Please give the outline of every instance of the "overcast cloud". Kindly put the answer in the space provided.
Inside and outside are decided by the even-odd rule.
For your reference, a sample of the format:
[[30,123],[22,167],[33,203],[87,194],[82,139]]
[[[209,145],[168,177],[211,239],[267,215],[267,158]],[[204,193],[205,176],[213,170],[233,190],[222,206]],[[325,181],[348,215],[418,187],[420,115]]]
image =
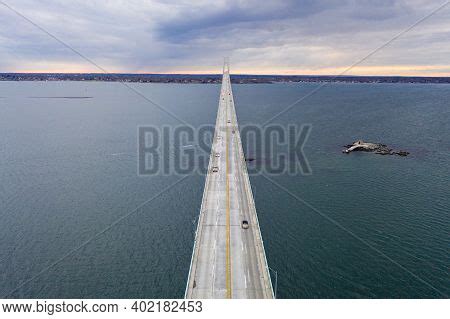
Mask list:
[[[310,0],[284,1],[265,0],[217,1],[176,1],[62,0],[0,0],[6,3],[110,72],[201,73],[220,72],[223,56],[231,56],[232,72],[268,74],[337,74],[435,9],[446,1],[398,0],[366,1],[314,1]],[[442,10],[354,69],[350,74],[450,75],[450,4]],[[96,68],[14,13],[0,3],[0,72],[100,72]]]

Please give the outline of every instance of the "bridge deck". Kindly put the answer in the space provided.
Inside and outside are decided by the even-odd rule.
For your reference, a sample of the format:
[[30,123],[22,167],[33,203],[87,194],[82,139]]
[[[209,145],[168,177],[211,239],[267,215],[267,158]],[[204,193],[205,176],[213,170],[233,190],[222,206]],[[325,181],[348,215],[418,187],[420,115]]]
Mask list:
[[[239,133],[228,67],[224,71],[215,132],[197,229],[189,276],[185,294],[185,298],[273,298],[273,292],[255,207]],[[249,224],[249,229],[242,229],[242,220],[247,220]],[[217,172],[213,172],[215,167],[219,168]]]

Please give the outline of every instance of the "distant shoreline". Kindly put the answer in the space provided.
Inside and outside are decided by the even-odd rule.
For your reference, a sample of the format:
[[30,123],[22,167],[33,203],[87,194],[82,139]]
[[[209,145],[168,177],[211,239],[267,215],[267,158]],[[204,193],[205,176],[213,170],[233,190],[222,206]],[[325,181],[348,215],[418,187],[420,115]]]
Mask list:
[[[110,82],[151,83],[220,84],[221,80],[221,74],[125,74],[111,74],[89,73],[0,73],[0,81],[87,81]],[[432,84],[450,84],[450,77],[422,77],[400,76],[335,76],[297,75],[241,75],[237,74],[231,76],[232,83],[239,84],[250,84],[291,83],[319,82],[348,83],[409,83]]]

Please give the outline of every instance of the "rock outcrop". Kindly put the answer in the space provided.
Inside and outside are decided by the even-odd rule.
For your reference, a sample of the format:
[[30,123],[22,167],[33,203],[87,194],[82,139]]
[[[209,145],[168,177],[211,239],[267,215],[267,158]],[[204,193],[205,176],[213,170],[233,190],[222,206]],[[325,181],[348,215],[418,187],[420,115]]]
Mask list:
[[365,142],[361,140],[358,140],[352,144],[346,145],[346,149],[343,150],[343,153],[349,154],[350,152],[359,151],[372,152],[376,154],[383,155],[393,155],[406,156],[410,153],[409,152],[400,150],[401,151],[396,151],[388,147],[387,145],[379,143],[373,143]]

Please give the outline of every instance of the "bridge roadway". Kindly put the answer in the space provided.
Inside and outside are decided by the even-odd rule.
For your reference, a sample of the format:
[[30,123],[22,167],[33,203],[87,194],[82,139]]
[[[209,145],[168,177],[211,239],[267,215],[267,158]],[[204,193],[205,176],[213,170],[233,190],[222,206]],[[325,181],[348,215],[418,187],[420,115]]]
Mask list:
[[[225,63],[214,137],[198,223],[185,297],[189,299],[196,298],[273,298],[273,291],[268,268],[253,197],[242,147],[237,121],[229,73],[229,65]],[[249,228],[245,230],[242,226],[242,220],[248,221]]]

